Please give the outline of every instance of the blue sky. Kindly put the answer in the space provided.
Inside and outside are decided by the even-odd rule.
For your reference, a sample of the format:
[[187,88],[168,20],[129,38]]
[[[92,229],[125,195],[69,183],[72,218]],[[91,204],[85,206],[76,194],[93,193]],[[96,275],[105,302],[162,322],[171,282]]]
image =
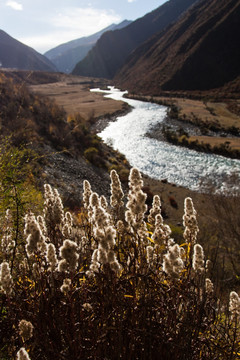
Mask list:
[[0,0],[0,28],[16,39],[32,47],[36,50],[42,53],[58,45],[71,40],[92,34],[104,28],[113,23],[119,23],[125,19],[134,20],[140,17],[162,5],[167,0]]

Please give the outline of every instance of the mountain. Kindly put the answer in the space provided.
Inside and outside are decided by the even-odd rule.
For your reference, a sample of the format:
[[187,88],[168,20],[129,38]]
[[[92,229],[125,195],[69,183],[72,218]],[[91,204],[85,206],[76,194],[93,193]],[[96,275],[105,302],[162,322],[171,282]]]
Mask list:
[[146,94],[158,94],[163,90],[207,90],[220,87],[227,83],[235,80],[240,74],[240,57],[239,34],[240,12],[240,0],[201,0],[180,18],[177,23],[173,24],[171,27],[156,35],[133,52],[129,57],[124,66],[115,78],[117,85],[127,89],[132,92]]
[[36,51],[30,47],[18,41],[12,37],[2,30],[0,30],[0,68],[15,68],[21,70],[30,70],[53,71],[57,71],[54,65],[44,56],[40,54]]
[[48,51],[44,54],[61,72],[70,73],[78,62],[82,60],[92,48],[103,33],[109,31],[123,28],[131,23],[131,21],[125,20],[119,24],[113,24],[94,34],[89,36],[80,38],[60,45]]
[[77,64],[73,71],[73,74],[78,75],[109,78],[108,79],[113,78],[116,73],[123,65],[128,55],[138,46],[156,33],[160,31],[173,22],[190,6],[198,0],[169,0],[157,9],[136,20],[126,27],[120,30],[111,31],[104,34],[101,37],[93,48],[83,60]]

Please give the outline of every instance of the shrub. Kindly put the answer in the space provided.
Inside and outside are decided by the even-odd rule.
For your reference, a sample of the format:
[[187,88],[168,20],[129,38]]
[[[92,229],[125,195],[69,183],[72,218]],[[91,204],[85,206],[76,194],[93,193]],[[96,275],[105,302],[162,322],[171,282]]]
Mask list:
[[31,211],[25,215],[25,245],[18,248],[17,260],[11,272],[8,263],[12,253],[5,240],[1,242],[2,261],[0,275],[1,292],[0,347],[2,353],[11,357],[41,359],[181,359],[238,359],[240,350],[239,337],[240,298],[236,292],[231,292],[229,306],[222,306],[216,297],[215,290],[210,278],[210,263],[205,259],[203,249],[197,242],[198,227],[195,210],[191,198],[186,198],[183,219],[184,229],[182,243],[176,243],[172,237],[170,227],[164,223],[161,213],[161,202],[159,196],[154,195],[152,207],[147,218],[146,194],[142,191],[143,183],[138,169],[131,169],[129,177],[129,191],[125,202],[118,174],[113,170],[111,174],[111,196],[109,205],[106,198],[93,192],[88,181],[84,181],[83,210],[76,216],[64,211],[58,192],[49,185],[45,185],[45,207],[42,215],[37,217]]
[[89,147],[91,148],[87,148],[84,152],[84,155],[86,159],[92,163],[94,163],[96,160],[98,154],[98,150],[94,147]]

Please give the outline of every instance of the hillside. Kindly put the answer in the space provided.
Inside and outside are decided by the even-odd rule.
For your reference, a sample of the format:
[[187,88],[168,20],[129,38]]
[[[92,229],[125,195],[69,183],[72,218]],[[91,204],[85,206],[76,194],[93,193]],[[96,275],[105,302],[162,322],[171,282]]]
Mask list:
[[52,71],[56,71],[55,66],[44,56],[40,54],[32,48],[27,46],[20,42],[15,39],[2,30],[0,30],[0,68],[14,68],[22,70],[31,70]]
[[125,20],[119,24],[113,24],[94,34],[89,36],[79,38],[66,43],[60,45],[48,51],[44,54],[57,68],[60,71],[66,73],[70,73],[78,62],[82,60],[87,54],[101,36],[105,32],[123,28],[131,23],[131,21]]
[[240,1],[232,0],[201,0],[173,25],[168,29],[156,35],[133,52],[124,66],[115,78],[117,85],[136,93],[149,94],[159,94],[163,90],[207,90],[220,87],[230,82],[232,86],[236,88],[236,82],[238,83],[240,57],[239,38],[240,6]]
[[[113,153],[91,129],[91,125],[97,120],[93,117],[102,115],[109,116],[117,111],[126,110],[123,103],[104,99],[102,95],[89,92],[89,86],[98,87],[100,80],[75,78],[63,74],[25,71],[0,71],[0,114],[1,144],[5,138],[10,136],[11,144],[17,148],[26,147],[35,151],[39,160],[37,177],[36,181],[40,187],[46,182],[58,188],[67,206],[74,208],[80,205],[81,199],[79,195],[81,193],[83,180],[87,179],[92,182],[95,190],[106,195],[109,191],[109,180],[108,169],[114,166],[123,171],[129,166],[122,162],[125,158],[120,154]],[[74,105],[72,93],[69,94],[69,100],[72,99],[72,113],[68,113],[51,98],[40,94],[41,83],[45,84],[48,78],[50,82],[58,82],[61,89],[65,81],[65,90],[68,84],[83,89]],[[88,100],[88,109],[85,110],[86,117],[76,109],[76,104],[82,103],[83,109]],[[33,84],[38,84],[38,88],[33,90]],[[95,105],[96,111],[91,112]],[[66,97],[66,92],[62,97]],[[112,103],[116,103],[115,108]]]
[[197,1],[195,0],[170,0],[155,10],[138,19],[123,29],[108,32],[102,35],[93,48],[83,60],[77,64],[73,71],[73,74],[78,75],[109,78],[108,79],[113,78],[116,73],[123,65],[129,54],[137,47],[156,33],[164,29],[177,19],[188,7]]

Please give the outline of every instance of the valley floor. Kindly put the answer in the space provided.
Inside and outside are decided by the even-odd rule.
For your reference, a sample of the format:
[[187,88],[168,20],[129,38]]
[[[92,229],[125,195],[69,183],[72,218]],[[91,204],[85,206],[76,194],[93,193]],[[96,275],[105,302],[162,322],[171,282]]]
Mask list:
[[102,117],[111,117],[119,112],[125,111],[127,106],[124,102],[105,98],[100,93],[90,92],[90,89],[107,86],[107,80],[102,81],[99,79],[81,77],[62,74],[57,82],[51,83],[30,85],[30,88],[33,92],[47,96],[55,100],[57,104],[63,107],[68,116],[79,114],[85,121]]
[[[185,197],[191,197],[193,201],[198,214],[198,219],[201,231],[199,235],[200,242],[207,248],[209,253],[215,250],[221,252],[224,259],[225,256],[232,257],[232,251],[227,255],[222,244],[218,250],[216,249],[219,245],[216,235],[221,226],[227,220],[230,224],[231,220],[227,219],[227,211],[229,216],[233,216],[238,212],[236,202],[234,199],[210,195],[200,193],[163,181],[154,180],[144,176],[144,181],[145,189],[149,194],[150,199],[155,193],[161,196],[163,213],[166,215],[165,221],[174,227],[176,232],[181,232],[184,201]],[[98,127],[106,126],[107,122],[112,120],[117,114],[125,112],[129,110],[124,102],[104,98],[102,93],[93,93],[88,90],[91,88],[102,87],[106,86],[106,82],[98,79],[91,79],[79,77],[71,77],[62,75],[58,82],[45,84],[31,85],[31,90],[52,98],[60,105],[64,108],[68,115],[79,113],[91,127],[94,125]],[[145,98],[146,101],[153,101],[162,103],[168,106],[175,105],[169,109],[177,109],[175,120],[179,122],[187,127],[196,126],[196,120],[200,119],[208,125],[210,123],[219,124],[223,127],[234,127],[240,130],[240,115],[232,110],[234,108],[224,103],[211,103],[198,100],[175,98]],[[228,138],[229,137],[208,137],[207,141],[215,142],[217,141],[230,142],[234,141],[235,146],[240,147],[240,140],[238,137]],[[107,186],[107,173],[101,174],[100,170],[99,176],[96,182],[101,183],[102,176],[102,185]],[[71,183],[79,183],[79,174],[74,178],[75,170],[71,175]],[[198,136],[200,142],[207,138],[202,134],[198,135],[197,134],[189,136]],[[96,187],[95,191],[99,191],[103,191],[103,186],[99,186],[99,190]],[[94,176],[91,175],[91,182],[94,182]],[[234,260],[226,261],[229,265]],[[69,161],[63,158],[60,162]],[[235,102],[235,108],[240,104]],[[54,165],[55,171],[59,170]],[[99,123],[99,117],[103,121]]]
[[128,97],[142,100],[155,102],[169,107],[168,118],[165,122],[160,124],[148,134],[152,137],[161,140],[165,137],[163,133],[163,128],[168,130],[168,140],[174,140],[176,144],[190,147],[200,151],[207,151],[235,158],[239,158],[240,150],[240,100],[236,99],[223,99],[222,101],[193,99],[185,97],[165,96],[155,97],[145,96],[143,97],[129,94]]

